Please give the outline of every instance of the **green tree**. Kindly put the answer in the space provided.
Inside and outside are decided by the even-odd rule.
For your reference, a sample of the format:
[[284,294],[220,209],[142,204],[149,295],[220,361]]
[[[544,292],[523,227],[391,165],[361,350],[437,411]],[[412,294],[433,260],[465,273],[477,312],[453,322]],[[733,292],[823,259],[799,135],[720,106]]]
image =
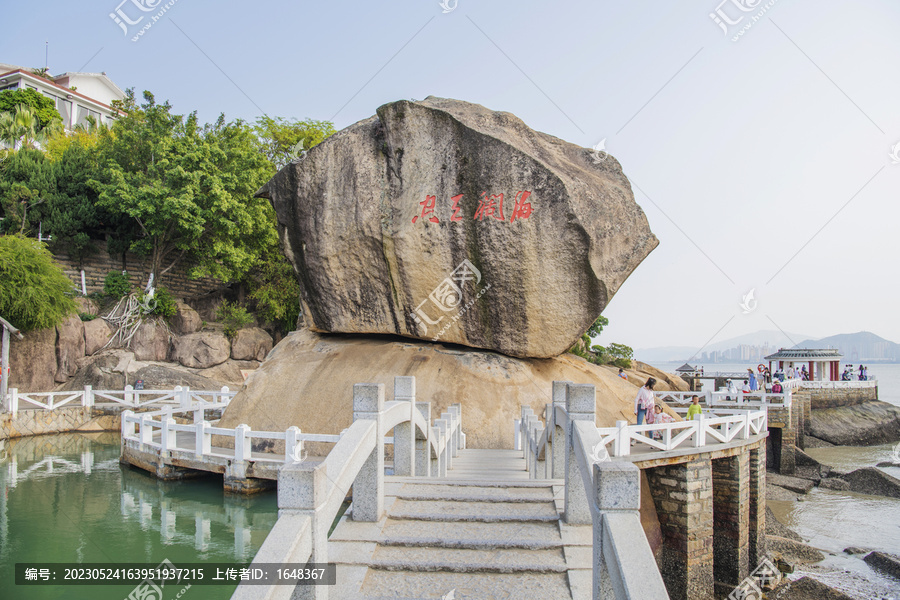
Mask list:
[[56,190],[56,184],[51,164],[40,151],[26,148],[10,155],[0,163],[0,207],[3,219],[0,223],[0,231],[28,234],[36,233],[38,224],[44,217],[49,199]]
[[57,264],[53,262],[52,256],[41,242],[18,235],[0,236],[0,314],[18,328],[25,331],[56,326],[76,310],[76,305],[70,294],[74,286]]
[[21,104],[16,107],[15,112],[0,112],[0,140],[12,146],[14,150],[42,147],[54,136],[62,132],[61,121],[52,121],[43,128],[37,115],[29,106]]
[[200,127],[195,112],[186,118],[172,114],[170,103],[158,104],[151,93],[144,91],[144,103],[138,106],[130,89],[120,106],[125,114],[108,131],[100,131],[100,175],[90,184],[100,192],[98,205],[110,211],[128,215],[137,225],[140,237],[130,245],[130,250],[150,256],[151,272],[159,276],[167,272],[184,256],[191,257],[197,262],[191,273],[194,277],[211,276],[226,280],[237,280],[255,264],[262,249],[274,243],[273,211],[267,201],[252,196],[271,174],[272,166],[260,152],[252,128],[240,121],[226,122],[221,115],[216,123]]
[[249,297],[255,305],[256,312],[260,319],[279,325],[287,331],[295,329],[300,310],[299,297],[299,286],[292,266],[280,251],[278,244],[268,247],[261,256],[257,266],[249,271],[242,282],[249,292]]
[[31,88],[0,91],[0,113],[15,113],[18,106],[23,105],[29,107],[39,121],[38,129],[45,128],[53,122],[62,123],[62,118],[56,108],[53,100]]
[[302,121],[286,119],[279,117],[264,116],[257,119],[254,129],[259,141],[260,149],[270,162],[279,170],[303,152],[307,151],[331,135],[336,131],[332,122],[307,119]]

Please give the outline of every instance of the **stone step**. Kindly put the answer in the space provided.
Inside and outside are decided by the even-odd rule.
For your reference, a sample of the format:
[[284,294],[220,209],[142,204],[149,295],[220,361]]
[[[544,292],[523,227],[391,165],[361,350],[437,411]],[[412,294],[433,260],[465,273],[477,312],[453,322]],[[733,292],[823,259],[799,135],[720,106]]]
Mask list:
[[525,550],[517,548],[483,549],[393,546],[379,546],[369,561],[364,561],[367,567],[385,570],[399,570],[421,572],[487,572],[502,573],[525,572],[565,572],[567,568],[563,549],[559,547],[533,550]]
[[364,579],[360,595],[368,600],[389,599],[484,600],[518,598],[533,600],[559,600],[571,598],[567,576],[562,573],[462,573],[391,571],[370,568]]
[[396,493],[397,498],[413,500],[441,500],[471,502],[544,502],[554,500],[553,488],[549,485],[539,486],[521,486],[517,485],[493,486],[476,485],[462,486],[451,486],[429,483],[406,483]]
[[474,522],[470,521],[454,522],[397,519],[391,516],[387,518],[382,533],[381,545],[432,546],[446,548],[477,548],[481,549],[514,547],[523,548],[544,548],[558,546],[562,543],[557,522],[528,521],[524,522]]
[[498,502],[476,501],[418,500],[398,498],[391,507],[390,513],[392,518],[408,520],[447,521],[468,521],[489,522],[512,521],[558,521],[559,515],[555,503],[551,501],[535,502]]

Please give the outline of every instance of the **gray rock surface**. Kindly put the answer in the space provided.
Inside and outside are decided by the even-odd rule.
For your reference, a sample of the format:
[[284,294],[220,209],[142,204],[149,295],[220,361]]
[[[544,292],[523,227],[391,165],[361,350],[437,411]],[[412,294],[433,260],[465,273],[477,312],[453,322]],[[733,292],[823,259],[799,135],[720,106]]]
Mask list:
[[806,576],[794,581],[785,581],[766,597],[777,598],[780,600],[855,600],[854,598],[824,584],[819,581],[808,576]]
[[787,476],[776,473],[768,472],[766,476],[767,478],[767,485],[775,485],[786,489],[790,491],[803,494],[807,493],[814,487],[814,483],[807,479]]
[[248,360],[263,361],[273,346],[273,339],[270,334],[258,327],[239,329],[232,342],[231,353],[231,358],[235,360]]
[[766,542],[768,551],[781,554],[790,564],[803,563],[814,563],[824,560],[824,555],[818,550],[802,542],[796,540],[773,535],[766,535]]
[[900,480],[874,467],[868,467],[855,470],[842,476],[841,479],[847,481],[852,491],[859,493],[900,498]]
[[170,332],[165,324],[154,319],[146,319],[139,326],[130,344],[134,351],[135,359],[141,361],[164,361],[168,358],[171,342]]
[[101,350],[109,340],[114,331],[112,327],[108,322],[101,318],[96,318],[92,320],[84,322],[84,330],[85,354],[89,356],[94,354]]
[[894,443],[900,440],[900,407],[881,401],[873,400],[854,405],[834,408],[812,410],[808,425],[809,434],[835,445],[874,445],[886,443]]
[[203,369],[215,366],[228,360],[231,352],[231,347],[227,338],[221,333],[210,331],[204,331],[175,338],[173,355],[174,360],[187,367]]
[[804,542],[803,538],[798,534],[781,523],[776,517],[773,511],[767,505],[766,510],[765,532],[767,536],[771,535],[800,542]]
[[618,162],[610,156],[595,164],[589,150],[530,129],[516,116],[460,101],[431,97],[418,103],[404,100],[382,105],[375,116],[349,126],[313,148],[304,158],[285,167],[258,192],[273,201],[284,251],[293,264],[301,287],[302,323],[313,331],[392,334],[495,350],[516,357],[552,357],[567,351],[592,324],[627,277],[658,243]]
[[52,389],[56,385],[55,378],[57,371],[56,338],[57,334],[55,328],[48,328],[25,332],[23,340],[12,339],[10,346],[10,387],[14,387],[22,391],[46,391]]
[[824,489],[829,489],[839,491],[846,491],[850,489],[850,484],[843,479],[836,477],[831,477],[833,478],[822,479],[818,486]]
[[868,564],[878,569],[899,580],[900,580],[900,557],[891,554],[875,551],[865,556],[863,560]]
[[56,343],[56,357],[57,371],[55,375],[55,380],[60,383],[64,382],[77,371],[77,361],[85,355],[85,343],[83,323],[77,315],[71,315],[62,323],[56,327],[57,336]]
[[198,312],[182,301],[176,302],[176,313],[171,319],[171,325],[174,332],[179,335],[185,335],[194,333],[200,330],[202,324],[202,320]]

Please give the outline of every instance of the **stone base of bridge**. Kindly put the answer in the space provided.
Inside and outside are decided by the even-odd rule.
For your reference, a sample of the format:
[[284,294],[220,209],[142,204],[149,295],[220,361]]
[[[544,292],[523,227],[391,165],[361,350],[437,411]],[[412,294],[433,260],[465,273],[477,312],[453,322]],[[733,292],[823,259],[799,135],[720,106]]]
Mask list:
[[663,539],[657,561],[670,597],[674,600],[688,599],[711,600],[717,597],[716,584],[732,588],[745,578],[765,555],[765,471],[766,457],[765,440],[752,445],[687,457],[683,462],[658,466],[645,469],[650,490],[658,516]]

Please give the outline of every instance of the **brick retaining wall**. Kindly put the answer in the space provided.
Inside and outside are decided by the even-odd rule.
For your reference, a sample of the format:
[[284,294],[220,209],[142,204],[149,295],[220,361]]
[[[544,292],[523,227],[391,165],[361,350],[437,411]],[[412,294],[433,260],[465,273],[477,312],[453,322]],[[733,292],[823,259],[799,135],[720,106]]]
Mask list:
[[0,439],[76,431],[118,431],[120,427],[119,422],[119,415],[93,408],[92,407],[66,407],[53,410],[19,410],[15,416],[8,413],[0,413]]

